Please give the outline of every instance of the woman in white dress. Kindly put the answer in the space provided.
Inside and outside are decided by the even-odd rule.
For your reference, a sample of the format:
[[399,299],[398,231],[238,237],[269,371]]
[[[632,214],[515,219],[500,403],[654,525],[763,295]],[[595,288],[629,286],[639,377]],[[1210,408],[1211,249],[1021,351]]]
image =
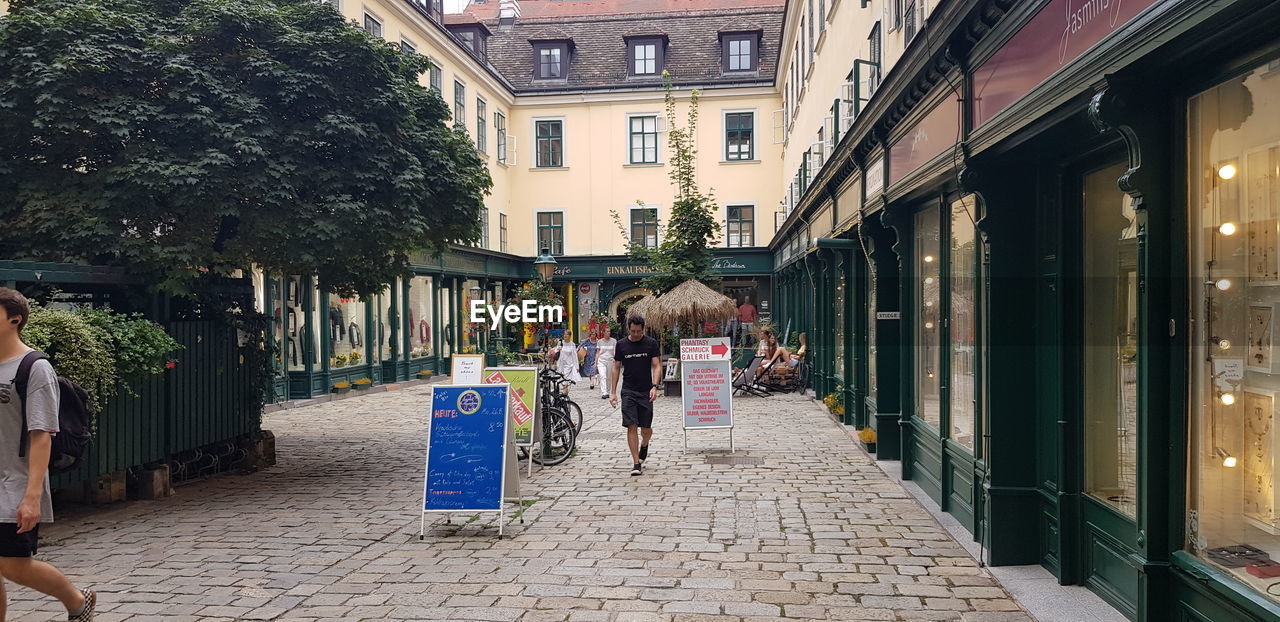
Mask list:
[[572,340],[572,336],[566,333],[565,339],[561,342],[558,355],[556,359],[556,370],[567,378],[570,382],[576,383],[582,380],[581,376],[579,372],[579,362],[576,344]]

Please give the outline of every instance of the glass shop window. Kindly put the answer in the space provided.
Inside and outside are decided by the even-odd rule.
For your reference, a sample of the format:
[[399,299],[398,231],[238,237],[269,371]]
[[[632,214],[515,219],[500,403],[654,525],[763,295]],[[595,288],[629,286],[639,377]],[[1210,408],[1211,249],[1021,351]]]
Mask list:
[[407,308],[410,337],[409,343],[411,357],[416,358],[426,357],[432,354],[433,341],[432,336],[433,323],[432,312],[432,278],[419,276],[411,279],[409,286],[409,298]]
[[1117,181],[1127,169],[1127,163],[1121,162],[1086,173],[1082,183],[1083,229],[1082,277],[1083,337],[1082,357],[1085,487],[1088,494],[1131,518],[1136,518],[1137,480],[1137,384],[1138,372],[1137,305],[1138,295],[1137,222],[1131,198],[1117,187]]
[[949,406],[950,438],[970,450],[974,450],[975,418],[977,407],[977,382],[978,352],[977,325],[978,241],[975,222],[977,204],[971,194],[951,204],[951,226],[949,264],[949,301],[950,381]]
[[325,318],[329,326],[330,347],[329,352],[331,369],[350,367],[367,363],[363,358],[366,352],[364,331],[366,327],[365,303],[358,297],[346,297],[335,294],[329,294]]
[[[400,349],[395,342],[398,331],[393,329],[393,322],[397,321],[399,315],[393,307],[393,300],[390,286],[379,294],[377,308],[379,321],[377,328],[377,347],[375,351],[379,361],[393,361],[398,359],[397,355]],[[393,286],[399,287],[399,280]]]
[[1189,100],[1188,127],[1189,256],[1192,290],[1191,415],[1188,536],[1187,549],[1273,601],[1280,603],[1280,518],[1277,514],[1276,480],[1280,443],[1275,417],[1280,390],[1280,358],[1275,335],[1280,313],[1280,75],[1264,66],[1199,94]]
[[936,429],[940,426],[940,373],[941,295],[940,270],[942,263],[940,255],[940,226],[939,209],[935,206],[917,213],[915,219],[914,264],[916,294],[915,351],[916,414],[925,422]]

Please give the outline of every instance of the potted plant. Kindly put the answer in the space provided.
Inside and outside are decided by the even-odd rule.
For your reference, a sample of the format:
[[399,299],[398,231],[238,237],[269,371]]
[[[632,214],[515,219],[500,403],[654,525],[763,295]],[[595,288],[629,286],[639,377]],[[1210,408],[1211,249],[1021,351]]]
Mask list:
[[433,375],[431,371],[424,369],[419,371],[417,375],[421,378],[428,378]]
[[350,391],[352,387],[351,383],[347,381],[341,381],[334,384],[332,388],[332,392],[339,394],[344,394]]
[[348,361],[349,365],[354,366],[358,365],[362,357],[359,352],[353,351],[348,356]]
[[348,356],[339,354],[334,357],[331,361],[331,367],[336,368],[340,368],[346,366],[348,361]]
[[366,390],[372,385],[372,381],[369,377],[364,377],[354,381],[352,384],[355,389],[360,390]]
[[844,407],[843,388],[838,386],[835,391],[823,398],[823,402],[828,408],[831,413],[838,416],[843,416],[845,411]]

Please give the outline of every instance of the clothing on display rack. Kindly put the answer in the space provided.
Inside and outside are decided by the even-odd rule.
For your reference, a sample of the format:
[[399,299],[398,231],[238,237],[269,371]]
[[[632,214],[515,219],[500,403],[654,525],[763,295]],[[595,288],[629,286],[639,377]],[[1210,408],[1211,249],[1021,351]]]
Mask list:
[[331,305],[329,309],[329,316],[331,328],[331,336],[333,343],[339,341],[345,338],[345,323],[343,313],[339,307]]
[[430,324],[424,319],[419,322],[418,329],[420,344],[425,347],[429,347],[430,339]]
[[288,331],[290,335],[296,337],[298,334],[298,329],[297,314],[294,307],[290,307],[287,312],[287,317]]
[[352,348],[356,348],[362,346],[362,335],[360,327],[354,321],[349,324],[347,331],[348,341]]

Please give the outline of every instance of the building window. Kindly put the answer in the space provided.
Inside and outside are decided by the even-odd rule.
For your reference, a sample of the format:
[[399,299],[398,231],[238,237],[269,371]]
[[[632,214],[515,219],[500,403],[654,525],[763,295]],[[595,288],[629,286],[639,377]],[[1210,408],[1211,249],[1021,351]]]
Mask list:
[[444,24],[444,0],[430,0],[430,5],[429,12],[438,24]]
[[882,55],[882,41],[881,22],[876,22],[873,27],[870,36],[868,37],[870,48],[870,61],[878,67],[881,67]]
[[906,42],[910,42],[917,32],[917,26],[915,2],[913,1],[907,3],[904,9],[903,19],[904,39]]
[[476,142],[479,153],[488,154],[487,135],[487,105],[485,100],[481,98],[477,98],[476,102],[477,112],[477,125]]
[[383,38],[383,23],[368,13],[364,13],[364,30],[374,37]]
[[500,225],[499,235],[500,233],[500,246],[499,250],[502,252],[508,252],[508,241],[507,218],[507,214],[503,213],[499,214],[500,219],[499,223]]
[[563,212],[543,212],[537,214],[537,228],[538,252],[545,248],[549,250],[552,255],[564,255]]
[[430,88],[438,94],[442,94],[443,69],[438,62],[433,59],[430,60],[429,77]]
[[725,35],[723,42],[723,50],[722,65],[725,71],[753,71],[758,69],[757,41],[758,37],[755,33]]
[[649,248],[658,248],[658,224],[656,208],[631,208],[630,231],[631,244]]
[[631,75],[655,75],[662,72],[663,65],[663,41],[659,39],[636,39],[629,41],[631,63],[628,70]]
[[563,167],[563,122],[560,120],[536,121],[536,167],[543,168],[550,168]]
[[486,207],[482,207],[480,213],[481,226],[480,247],[487,249],[489,246],[489,209]]
[[747,247],[754,246],[754,207],[749,205],[743,206],[732,206],[727,206],[727,232],[726,241],[728,247]]
[[507,121],[505,115],[500,112],[494,112],[494,123],[497,142],[496,146],[497,150],[497,158],[500,163],[507,164]]
[[950,207],[951,224],[949,237],[948,270],[949,313],[947,323],[947,341],[949,345],[949,423],[951,440],[971,451],[975,450],[976,424],[977,369],[979,362],[979,344],[977,336],[977,310],[979,241],[974,223],[977,216],[975,197],[968,195],[952,203]]
[[936,430],[940,428],[941,416],[940,370],[941,346],[941,249],[940,240],[941,230],[938,206],[933,206],[916,214],[913,266],[917,317],[914,324],[916,344],[915,353],[916,415],[925,423]]
[[903,24],[902,22],[903,18],[903,0],[891,0],[892,4],[892,29],[895,30],[901,28]]
[[460,82],[455,80],[454,85],[454,118],[455,126],[460,127],[465,131],[466,130],[465,121],[465,112],[466,90],[465,85]]
[[[1276,100],[1275,65],[1262,64],[1252,71],[1226,81],[1189,99],[1187,128],[1188,248],[1191,324],[1190,351],[1185,359],[1190,368],[1189,484],[1187,549],[1271,603],[1280,603],[1280,591],[1272,580],[1252,575],[1280,550],[1280,506],[1277,502],[1280,464],[1280,354],[1276,336],[1280,302],[1280,126],[1272,109],[1260,103]],[[1166,389],[1156,384],[1150,391]],[[1160,341],[1153,329],[1152,341]]]
[[826,0],[818,0],[819,22],[819,32],[825,32],[827,19],[826,18]]
[[740,112],[738,113],[729,113],[725,114],[726,149],[725,160],[730,161],[745,161],[754,159],[753,143],[754,133],[754,112]]
[[413,54],[417,54],[417,48],[413,44],[406,40],[401,39],[400,45],[402,52]]
[[658,143],[657,116],[634,116],[629,118],[629,134],[630,164],[652,164],[658,162]]
[[553,43],[549,44],[538,44],[534,46],[535,79],[558,79],[567,77],[567,66],[569,58],[568,45],[564,43]]
[[1129,167],[1122,161],[1084,174],[1080,196],[1082,203],[1082,230],[1081,279],[1089,285],[1081,289],[1082,315],[1082,404],[1083,408],[1085,491],[1096,500],[1131,518],[1136,517],[1137,489],[1137,318],[1138,286],[1137,221],[1130,199],[1115,183]]
[[341,7],[340,0],[324,0],[322,1],[333,6],[341,12]]

